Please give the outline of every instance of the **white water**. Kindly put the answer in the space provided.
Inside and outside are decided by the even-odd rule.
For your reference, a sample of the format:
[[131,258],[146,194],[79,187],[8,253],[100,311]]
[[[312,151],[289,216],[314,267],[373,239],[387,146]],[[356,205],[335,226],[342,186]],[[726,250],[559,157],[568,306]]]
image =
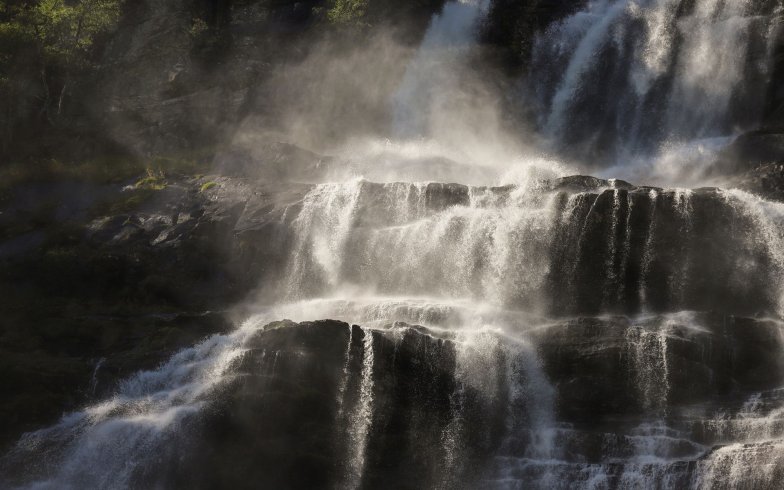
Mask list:
[[634,372],[636,373],[636,381],[643,403],[643,409],[654,412],[657,416],[666,416],[669,390],[669,372],[667,358],[667,339],[668,329],[666,324],[653,331],[648,330],[644,327],[634,327],[628,330],[626,335]]
[[[43,476],[27,488],[47,489],[128,488],[135,473],[154,460],[156,452],[164,449],[176,439],[179,431],[187,432],[189,420],[205,406],[213,392],[230,374],[232,366],[243,354],[242,344],[248,332],[241,329],[231,335],[211,337],[200,344],[180,352],[157,370],[141,372],[122,382],[117,389],[117,394],[107,400],[66,416],[55,426],[24,435],[11,454],[33,454],[38,462],[56,463],[50,468],[42,464]],[[39,468],[30,467],[31,473],[35,476]]]
[[372,425],[373,407],[373,377],[374,361],[373,330],[364,330],[362,367],[359,394],[359,398],[353,412],[350,416],[347,424],[350,440],[350,453],[348,457],[349,479],[347,483],[350,488],[356,488],[360,486],[365,464],[366,452],[369,434]]
[[[533,92],[541,110],[540,125],[555,147],[570,147],[590,154],[598,150],[614,177],[633,179],[645,178],[648,183],[693,185],[705,178],[702,170],[713,152],[710,148],[728,141],[738,131],[758,124],[764,107],[762,98],[770,73],[773,40],[781,7],[763,8],[762,3],[749,0],[696,0],[691,7],[685,0],[598,0],[588,2],[585,8],[552,26],[536,40],[534,48]],[[597,167],[597,162],[584,162]]]
[[[242,357],[246,340],[270,321],[285,318],[300,321],[330,318],[364,326],[358,402],[345,405],[353,336],[349,336],[337,402],[350,443],[345,486],[361,487],[376,401],[374,335],[395,335],[394,321],[427,326],[434,332],[451,334],[457,348],[453,418],[443,436],[449,469],[459,467],[463,415],[460,402],[467,388],[491,400],[500,397],[498,379],[503,376],[510,407],[503,442],[487,473],[488,486],[518,488],[529,480],[544,488],[603,488],[611,485],[613,464],[623,463],[617,488],[674,486],[674,462],[701,460],[690,484],[695,488],[709,487],[719,481],[738,484],[749,481],[748,468],[756,467],[754,478],[764,484],[782,464],[782,408],[760,408],[758,396],[734,416],[718,415],[710,422],[728,445],[713,451],[667,425],[670,390],[669,343],[675,324],[699,331],[700,326],[684,315],[657,323],[633,322],[625,331],[623,348],[631,362],[630,371],[650,421],[624,434],[601,434],[607,454],[601,463],[573,463],[561,448],[581,431],[558,422],[555,388],[544,373],[530,332],[548,328],[547,285],[559,225],[574,230],[578,250],[586,243],[590,217],[599,201],[585,192],[570,195],[562,206],[560,194],[542,190],[542,177],[560,177],[561,167],[548,172],[523,164],[521,173],[502,174],[495,163],[466,178],[479,183],[511,184],[508,189],[465,188],[465,200],[448,201],[463,189],[446,189],[434,199],[428,195],[428,182],[397,182],[399,167],[376,169],[387,183],[376,185],[360,178],[317,185],[303,198],[302,209],[293,224],[294,243],[278,304],[264,305],[232,335],[214,337],[180,353],[158,370],[141,373],[123,383],[113,398],[64,418],[57,426],[24,436],[16,451],[53,455],[54,469],[46,468],[32,488],[128,487],[133,474],[191,423],[220,385],[231,378],[233,364]],[[600,49],[625,37],[628,22],[641,19],[646,27],[627,78],[634,100],[627,124],[634,143],[645,115],[643,100],[670,69],[677,29],[691,33],[680,48],[675,84],[666,110],[670,138],[677,140],[724,134],[711,123],[723,119],[743,65],[744,37],[756,22],[745,10],[749,2],[696,2],[697,10],[685,20],[673,18],[675,0],[646,2],[598,1],[547,34],[568,62],[543,125],[556,140],[566,130],[575,98],[588,82]],[[427,134],[437,124],[426,118],[441,111],[426,109],[450,102],[437,88],[445,80],[455,84],[454,74],[442,66],[458,59],[444,51],[470,49],[475,26],[485,2],[452,2],[434,19],[394,101],[399,132],[407,136]],[[625,218],[620,190],[612,187],[611,237],[622,236],[608,241],[606,304],[624,294],[611,288],[635,265],[642,272],[637,293],[644,308],[648,303],[654,244],[659,239],[655,208],[667,191],[647,190],[650,207],[640,263],[632,263],[632,195],[628,193]],[[745,240],[749,249],[762,248],[774,271],[784,271],[784,208],[738,191],[722,192],[727,204],[754,223]],[[692,192],[676,189],[673,200],[685,237],[692,233]],[[675,304],[682,302],[692,271],[686,266],[670,278]],[[704,63],[705,47],[720,41],[724,49],[714,63]],[[653,168],[668,180],[684,175],[672,162]],[[739,266],[736,280],[741,283],[758,269]],[[584,221],[577,219],[581,204],[594,199]],[[718,80],[707,93],[694,91],[707,80]],[[582,265],[579,255],[569,263],[574,276]],[[449,168],[438,176],[460,176],[461,169]],[[759,446],[759,451],[747,452],[746,443]],[[468,161],[483,156],[472,151]]]
[[[288,276],[286,301],[260,309],[232,335],[214,337],[199,346],[181,352],[159,370],[142,373],[124,382],[112,399],[66,417],[59,425],[25,436],[16,450],[21,453],[52,453],[54,472],[43,474],[33,488],[126,487],[151,454],[175,440],[178,432],[186,430],[217,388],[231,378],[232,364],[242,357],[246,340],[270,321],[285,318],[300,321],[331,318],[365,326],[358,403],[344,406],[347,379],[342,380],[336,402],[351,442],[345,481],[350,488],[361,484],[374,410],[374,335],[390,332],[388,324],[403,321],[453,335],[458,348],[455,418],[443,436],[452,454],[450,465],[458,466],[462,428],[459,399],[466,388],[493,399],[498,396],[497,356],[504,356],[510,411],[505,439],[491,468],[487,484],[504,486],[504,482],[535,481],[560,487],[566,480],[583,489],[609,478],[609,466],[600,463],[583,467],[563,459],[560,448],[577,433],[556,421],[555,390],[543,372],[530,333],[548,327],[538,306],[549,265],[546,252],[553,246],[553,225],[573,219],[572,205],[555,206],[556,194],[529,187],[498,190],[466,188],[463,204],[445,206],[426,197],[427,184],[378,184],[369,195],[366,181],[314,186],[294,223],[295,241]],[[672,325],[689,326],[694,321],[683,315],[658,323],[632,323],[626,331],[626,347],[643,405],[656,423],[631,432],[621,444],[607,434],[608,463],[612,463],[612,447],[631,446],[631,452],[616,456],[625,463],[622,479],[629,488],[667,479],[673,462],[682,457],[675,448],[688,444],[694,459],[709,449],[688,441],[688,434],[671,432],[665,424],[670,386],[668,343]],[[764,247],[774,267],[784,267],[784,208],[734,190],[720,195],[740,215],[750,217],[749,246]],[[736,443],[715,452],[700,465],[700,484],[715,478],[742,480],[743,472],[728,476],[717,469],[748,464],[749,453]],[[743,440],[753,442],[779,436],[780,408],[776,408],[753,421],[757,428]],[[624,238],[610,256],[628,256],[626,232],[620,234],[619,192],[610,188],[612,207],[608,229]],[[692,193],[680,190],[672,192],[674,210],[684,227],[690,226]],[[776,451],[754,459],[776,467]],[[350,342],[345,351],[344,374],[349,375]],[[644,242],[649,243],[656,233],[648,229]],[[654,203],[661,195],[652,191],[649,197]],[[644,254],[642,271],[652,259]],[[573,226],[584,231],[585,225],[577,221]],[[584,473],[584,485],[575,477]],[[528,301],[519,302],[523,291]]]
[[522,188],[505,195],[483,188],[458,189],[466,200],[465,205],[447,206],[443,210],[437,200],[450,197],[450,189],[439,188],[429,196],[427,184],[387,184],[380,186],[358,180],[344,184],[327,184],[316,187],[305,199],[303,211],[294,223],[297,232],[293,256],[287,276],[289,297],[307,294],[323,295],[357,288],[365,293],[388,295],[434,295],[449,298],[477,298],[499,305],[514,303],[517,298],[534,307],[548,272],[549,254],[555,221],[557,194],[528,193]]
[[447,2],[442,11],[433,18],[417,53],[409,64],[403,79],[392,100],[394,121],[398,135],[407,138],[428,136],[436,122],[430,118],[443,113],[441,106],[453,104],[451,98],[459,88],[461,71],[463,72],[462,62],[467,50],[474,47],[478,23],[488,3],[488,0],[459,0]]
[[[771,267],[777,270],[784,266],[784,203],[766,201],[749,193],[738,190],[723,191],[723,195],[727,202],[753,222],[753,230],[744,237],[750,245],[762,248],[769,258]],[[784,275],[772,275],[771,286],[772,290],[778,293],[778,314],[784,316]],[[744,264],[738,264],[738,268],[742,268]]]

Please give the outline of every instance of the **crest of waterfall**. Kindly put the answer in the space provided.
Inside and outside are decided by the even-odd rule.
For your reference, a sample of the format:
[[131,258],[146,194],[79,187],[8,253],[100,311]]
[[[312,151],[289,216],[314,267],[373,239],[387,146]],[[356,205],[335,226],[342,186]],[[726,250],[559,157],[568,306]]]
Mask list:
[[510,304],[517,299],[534,307],[549,272],[547,257],[553,235],[559,195],[503,189],[499,190],[437,184],[376,184],[359,180],[348,183],[318,186],[305,199],[303,209],[295,224],[297,232],[288,275],[290,294],[339,292],[340,287],[391,296],[434,295],[449,298],[474,298],[498,305]]
[[[285,279],[287,285],[280,299],[288,301],[318,297],[433,297],[451,300],[471,300],[501,308],[547,314],[553,308],[635,311],[699,308],[705,294],[720,294],[729,286],[737,297],[762,299],[754,289],[758,281],[771,281],[777,286],[764,292],[773,306],[781,302],[778,271],[784,270],[780,243],[782,219],[778,206],[736,191],[727,192],[647,189],[630,190],[615,188],[612,182],[599,193],[557,193],[534,183],[524,186],[482,187],[428,183],[375,183],[356,179],[347,183],[316,185],[305,198],[298,218],[294,222],[293,246]],[[696,240],[707,233],[719,232],[705,218],[713,213],[736,214],[726,247],[729,254],[709,259]],[[718,270],[715,261],[727,262],[726,285],[716,284],[714,293],[699,278],[711,268]],[[553,298],[550,288],[562,288],[570,294]],[[591,290],[586,284],[603,284],[602,290]]]
[[763,108],[762,96],[769,82],[773,40],[781,6],[774,2],[702,0],[601,0],[587,3],[585,8],[551,27],[536,40],[533,53],[532,90],[540,108],[540,125],[556,146],[576,154],[588,152],[609,162],[626,160],[636,155],[653,156],[665,142],[669,144],[729,135],[738,128],[758,124]]

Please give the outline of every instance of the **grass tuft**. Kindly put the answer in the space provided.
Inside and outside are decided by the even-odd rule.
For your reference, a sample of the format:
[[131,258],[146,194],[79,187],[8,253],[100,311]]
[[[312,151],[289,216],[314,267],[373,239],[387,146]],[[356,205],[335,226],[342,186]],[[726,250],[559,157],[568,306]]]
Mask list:
[[200,192],[205,192],[216,187],[218,185],[215,181],[210,181],[205,183],[200,187]]

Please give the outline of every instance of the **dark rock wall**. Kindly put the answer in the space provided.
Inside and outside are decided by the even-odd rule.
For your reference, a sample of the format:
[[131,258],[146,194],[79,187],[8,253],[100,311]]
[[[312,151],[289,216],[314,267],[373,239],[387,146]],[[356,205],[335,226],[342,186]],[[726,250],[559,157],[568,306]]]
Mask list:
[[[770,278],[763,278],[770,265],[764,246],[748,241],[755,234],[753,220],[715,190],[699,190],[687,195],[671,191],[639,189],[634,191],[609,189],[598,195],[586,194],[579,196],[577,204],[571,212],[572,219],[558,230],[550,279],[554,311],[595,314],[605,310],[619,312],[697,310],[716,308],[731,312],[771,311],[778,300],[775,288],[769,290]],[[737,266],[743,262],[758,272],[747,275]]]
[[[500,335],[489,349],[486,336],[475,342],[401,324],[373,331],[331,320],[299,324],[283,321],[261,328],[242,346],[244,351],[218,389],[210,393],[203,410],[179,423],[177,432],[160,434],[164,450],[153,455],[135,454],[130,484],[135,487],[242,488],[320,488],[354,486],[362,488],[497,488],[510,483],[546,489],[547,477],[556,478],[557,488],[586,484],[586,470],[612,488],[622,487],[625,477],[647,486],[677,482],[680,487],[695,487],[712,456],[710,446],[728,441],[719,428],[739,412],[742,401],[752,391],[762,392],[758,404],[775,406],[783,376],[781,327],[773,322],[711,314],[654,317],[637,322],[624,317],[586,318],[559,322],[529,334],[536,351],[518,351]],[[512,368],[517,358],[538,357],[554,387],[555,407],[548,406],[546,387],[533,383],[534,372]],[[740,479],[730,473],[711,480],[716,488],[730,488],[740,480],[776,487],[782,474]],[[648,436],[650,445],[660,444],[660,460],[645,464],[623,462],[636,456],[638,442]],[[544,430],[554,429],[555,454],[538,463],[536,449]],[[555,412],[549,426],[539,426],[525,401]],[[642,432],[653,415],[667,421],[669,433]],[[765,461],[765,446],[745,445],[747,461]],[[81,483],[100,480],[102,468],[80,469]],[[26,467],[23,451],[0,461],[0,469],[15,461],[17,471]],[[640,345],[641,335],[650,335],[654,345]]]

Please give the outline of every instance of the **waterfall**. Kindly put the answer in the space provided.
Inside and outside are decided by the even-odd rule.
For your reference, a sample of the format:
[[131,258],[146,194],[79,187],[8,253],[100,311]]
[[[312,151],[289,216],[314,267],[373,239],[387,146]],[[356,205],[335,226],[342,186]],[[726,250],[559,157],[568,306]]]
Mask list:
[[[382,432],[395,420],[391,400],[389,371],[415,353],[419,369],[446,370],[452,383],[434,391],[445,406],[431,437],[440,444],[433,457],[456,473],[433,476],[445,486],[468,475],[493,488],[509,483],[558,488],[590,488],[592,484],[629,486],[692,485],[743,478],[723,471],[759,460],[778,468],[775,446],[780,443],[780,405],[758,410],[752,403],[726,419],[714,414],[706,415],[722,438],[697,437],[710,429],[698,429],[682,415],[684,361],[732,365],[713,350],[728,338],[725,327],[708,325],[692,314],[653,315],[629,322],[614,334],[614,319],[598,320],[602,335],[594,348],[596,357],[622,346],[606,359],[622,360],[614,370],[623,373],[618,390],[632,398],[627,407],[639,406],[640,423],[614,432],[592,431],[561,419],[565,387],[552,383],[561,368],[554,359],[565,350],[594,343],[569,341],[552,351],[547,343],[560,342],[558,313],[590,308],[623,310],[641,295],[637,311],[675,310],[700,305],[704,287],[727,298],[780,308],[780,288],[757,290],[757,283],[772,284],[784,269],[784,212],[780,206],[738,191],[621,189],[618,182],[604,182],[598,189],[568,192],[547,181],[490,188],[428,183],[377,183],[358,180],[310,186],[292,223],[292,246],[280,296],[272,305],[263,305],[233,334],[215,337],[180,353],[158,370],[141,373],[123,382],[115,396],[64,418],[59,425],[26,435],[8,458],[32,469],[29,479],[41,488],[97,486],[135,487],[157,466],[151,455],[177,444],[200,423],[245,374],[247,357],[254,374],[267,380],[262,386],[272,397],[280,380],[306,369],[315,354],[300,347],[302,340],[291,339],[254,354],[253,339],[298,328],[292,323],[265,325],[285,318],[300,322],[329,318],[364,326],[348,329],[342,326],[333,352],[335,380],[328,396],[335,443],[344,486],[361,487],[379,476],[379,450],[389,443]],[[714,285],[701,282],[707,266],[713,274],[726,266],[730,276]],[[695,234],[721,244],[718,251],[701,250],[687,238]],[[417,334],[431,339],[416,347],[401,347],[401,338]],[[704,216],[724,219],[734,228],[718,231]],[[662,249],[664,237],[680,237],[683,246]],[[37,468],[28,461],[45,451],[49,462]],[[711,453],[708,443],[719,438],[728,445]],[[421,397],[422,385],[395,396]],[[593,444],[600,444],[602,455],[588,458]],[[442,349],[454,349],[454,364],[438,364],[451,357]],[[400,371],[400,382],[411,382],[411,371]],[[757,456],[750,455],[745,444],[758,444]],[[765,339],[763,345],[784,345],[784,340]],[[637,288],[630,288],[629,275],[638,274]],[[742,436],[735,427],[758,427]],[[484,461],[469,448],[484,448]],[[415,417],[408,422],[419,431],[423,427]],[[699,381],[710,387],[715,374]],[[700,462],[687,472],[684,461]]]
[[[557,202],[557,194],[511,193],[458,186],[405,184],[399,183],[382,185],[361,181],[344,184],[330,184],[316,187],[306,198],[298,221],[297,243],[290,266],[293,291],[336,291],[339,285],[349,289],[355,284],[364,290],[386,295],[442,295],[449,298],[477,298],[502,305],[519,300],[534,305],[548,274],[548,252],[551,242]],[[362,258],[349,262],[348,257]]]
[[629,159],[644,155],[653,157],[667,145],[730,135],[739,127],[752,127],[760,122],[764,105],[763,95],[770,78],[771,50],[778,11],[775,2],[700,0],[602,0],[589,2],[582,10],[555,24],[537,38],[534,44],[531,91],[540,109],[540,126],[555,146],[577,155],[585,151],[608,163],[623,162],[616,169],[630,176],[634,170],[622,167]]
[[644,308],[647,304],[647,282],[653,256],[651,252],[655,238],[656,224],[656,208],[659,196],[656,190],[651,190],[649,194],[650,198],[650,208],[649,223],[645,240],[645,251],[643,258],[641,269],[641,276],[639,292],[640,303]]
[[294,247],[291,263],[291,269],[287,275],[294,283],[288,285],[288,294],[293,297],[306,292],[306,281],[312,280],[325,283],[333,287],[337,285],[342,271],[344,257],[342,253],[349,238],[349,233],[353,225],[352,221],[361,189],[361,182],[357,181],[349,185],[331,184],[320,185],[306,196],[303,211],[296,218],[294,226],[300,236]]
[[[776,202],[769,202],[745,192],[737,190],[723,191],[723,195],[727,202],[745,216],[751,220],[751,229],[746,232],[745,239],[754,241],[757,247],[761,247],[772,268],[779,271],[784,265],[784,205]],[[778,313],[784,314],[784,289],[781,276],[773,279],[771,283],[774,290],[780,295],[777,299]]]
[[[57,424],[52,427],[26,434],[6,458],[9,464],[29,468],[33,488],[48,489],[75,488],[129,488],[137,485],[147,466],[155,460],[156,453],[178,442],[182,432],[187,433],[189,425],[243,354],[242,341],[247,332],[239,330],[231,335],[211,337],[200,344],[177,353],[174,357],[157,370],[141,372],[123,381],[118,388],[116,394],[104,401],[67,415]],[[39,464],[43,460],[48,461],[46,466]]]
[[[262,252],[269,241],[287,244],[277,267],[241,309],[246,316],[233,333],[214,336],[176,354],[162,366],[122,380],[113,394],[67,416],[51,427],[25,434],[0,465],[22,475],[2,486],[25,488],[138,488],[218,486],[234,466],[246,456],[251,462],[240,468],[267,481],[240,481],[247,486],[365,488],[388,486],[432,488],[777,488],[784,481],[784,276],[784,206],[735,189],[636,186],[620,180],[565,175],[564,167],[543,157],[521,166],[437,160],[428,143],[386,143],[368,153],[394,151],[406,161],[365,160],[331,168],[317,184],[263,183],[273,205],[243,211],[274,216],[279,235],[270,240],[266,227],[252,237]],[[704,156],[727,142],[726,136],[759,116],[773,26],[772,2],[704,0],[597,0],[542,32],[535,42],[529,87],[540,114],[540,129],[558,151],[596,157],[596,165],[618,169],[621,159],[656,158],[658,175],[670,178],[685,175],[671,163],[690,151]],[[453,101],[469,52],[476,47],[475,27],[489,4],[486,0],[449,1],[431,23],[391,103],[398,137],[429,138],[440,129],[432,117]],[[278,184],[287,195],[284,204],[274,201]],[[103,358],[94,366],[92,393]]]
[[360,485],[366,458],[366,453],[369,433],[372,427],[373,405],[373,367],[374,363],[373,330],[363,331],[363,348],[361,376],[358,399],[355,407],[347,422],[349,434],[351,454],[348,458],[348,464],[351,472],[348,484],[350,488],[358,488]]
[[632,371],[636,374],[634,382],[641,395],[643,408],[649,411],[660,412],[656,415],[664,415],[667,406],[669,386],[668,350],[667,346],[668,324],[658,326],[658,330],[651,331],[643,327],[633,327],[627,331],[628,344],[630,349],[629,355],[632,366]]
[[418,51],[409,65],[397,92],[392,98],[394,123],[398,135],[406,138],[428,136],[431,122],[427,118],[437,106],[447,104],[448,99],[459,82],[461,55],[474,44],[476,25],[489,0],[454,0],[447,2],[442,11],[433,18]]

